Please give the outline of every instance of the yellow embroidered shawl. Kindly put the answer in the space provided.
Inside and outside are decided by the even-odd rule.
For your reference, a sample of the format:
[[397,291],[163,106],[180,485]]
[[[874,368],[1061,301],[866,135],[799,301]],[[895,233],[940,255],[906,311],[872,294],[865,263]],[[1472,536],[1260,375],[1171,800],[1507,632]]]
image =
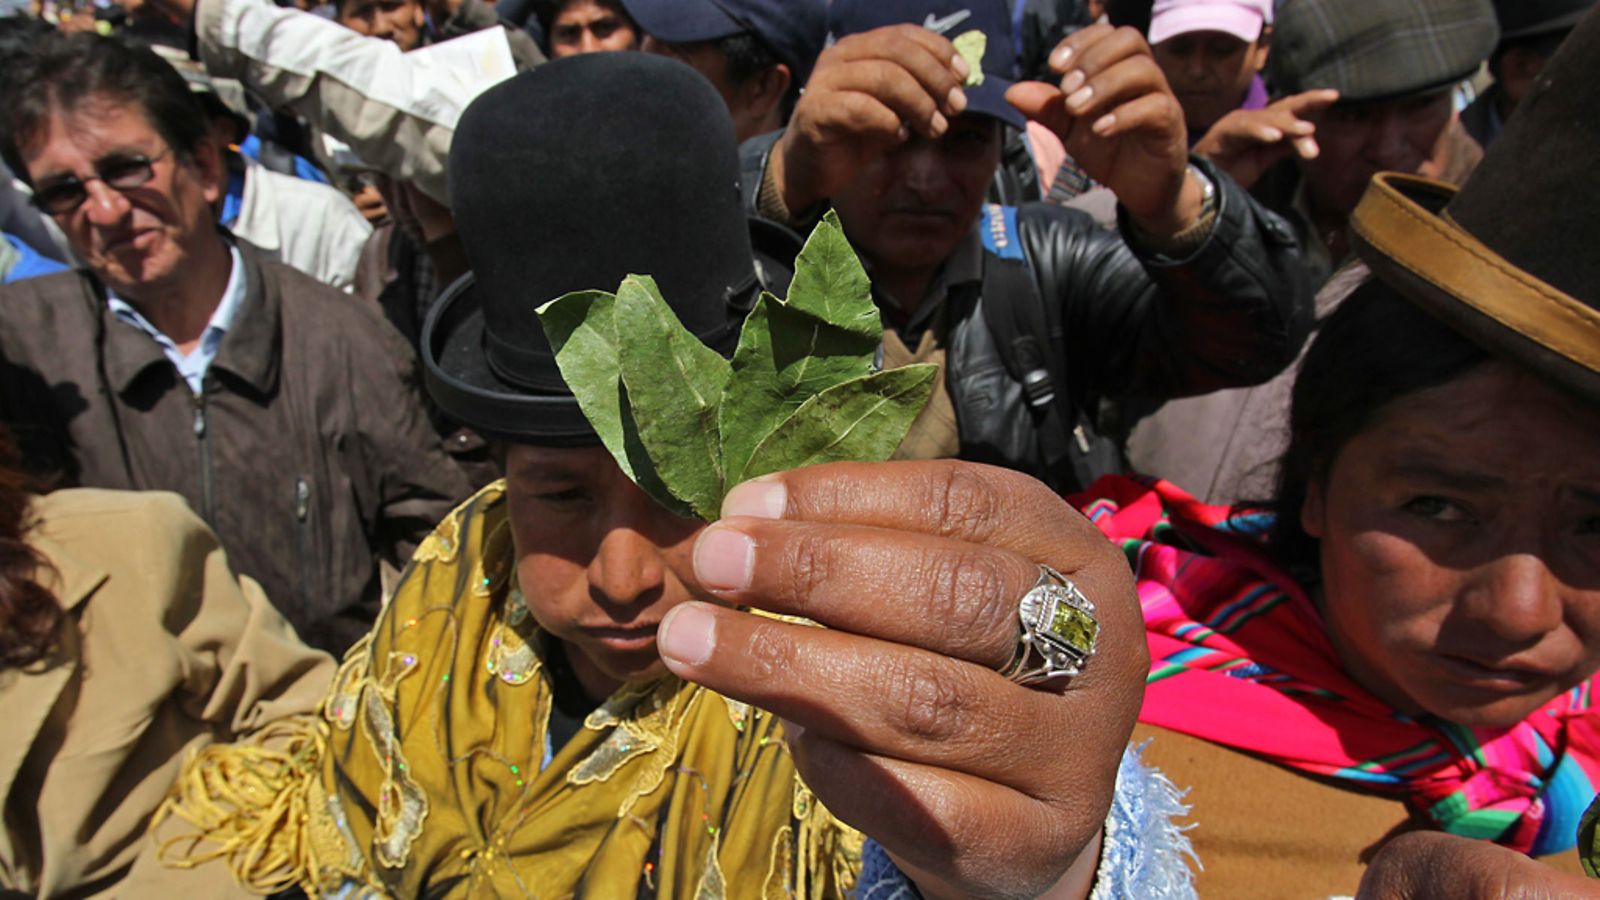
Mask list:
[[843,896],[859,869],[861,836],[831,818],[797,777],[773,716],[674,678],[623,687],[587,718],[584,728],[540,771],[552,694],[538,652],[543,639],[510,583],[513,553],[501,484],[496,483],[455,510],[420,547],[370,637],[349,650],[319,715],[284,722],[267,746],[214,746],[190,762],[158,820],[176,816],[197,831],[163,843],[164,860],[184,867],[224,858],[244,885],[266,892],[299,883],[313,896],[353,883],[380,897],[634,897],[643,878],[664,898]]

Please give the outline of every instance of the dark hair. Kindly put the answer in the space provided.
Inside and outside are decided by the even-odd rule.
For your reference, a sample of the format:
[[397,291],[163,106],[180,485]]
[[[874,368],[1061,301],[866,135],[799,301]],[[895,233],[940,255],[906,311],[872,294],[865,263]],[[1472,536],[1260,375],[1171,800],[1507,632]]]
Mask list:
[[29,178],[19,147],[34,135],[57,109],[70,109],[91,96],[110,97],[140,108],[170,148],[184,160],[191,159],[194,149],[208,137],[208,119],[180,73],[149,49],[132,47],[111,38],[89,33],[67,34],[53,31],[42,36],[7,63],[0,93],[6,100],[0,107],[0,152],[19,177]]
[[[769,45],[751,32],[742,32],[716,40],[715,45],[726,61],[726,76],[734,84],[742,84],[764,71],[783,62]],[[780,106],[781,121],[787,122],[804,86],[799,82],[797,73],[791,71],[790,83]]]
[[33,495],[30,481],[20,465],[20,456],[8,433],[0,427],[0,670],[23,667],[44,657],[54,645],[59,623],[63,613],[54,595],[37,580],[38,570],[48,564],[25,540],[24,536],[31,526],[29,511]]
[[1334,314],[1326,320],[1304,358],[1292,391],[1289,446],[1280,460],[1275,499],[1268,505],[1277,515],[1269,546],[1277,560],[1304,584],[1319,580],[1318,542],[1303,530],[1299,516],[1310,485],[1324,483],[1338,453],[1349,440],[1369,426],[1383,407],[1402,396],[1446,383],[1493,358],[1489,353],[1399,295],[1385,283],[1371,277],[1352,292]]
[[[558,15],[577,0],[536,0],[533,6],[533,15],[542,33],[541,47],[547,54],[550,50],[549,43],[554,21]],[[638,32],[638,27],[623,5],[621,0],[593,0],[596,4],[619,16]]]

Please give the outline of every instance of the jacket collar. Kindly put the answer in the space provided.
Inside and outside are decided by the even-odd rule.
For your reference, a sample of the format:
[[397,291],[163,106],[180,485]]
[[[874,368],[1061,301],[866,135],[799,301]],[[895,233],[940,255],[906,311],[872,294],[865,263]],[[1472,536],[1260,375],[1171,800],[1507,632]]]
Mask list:
[[[281,353],[280,304],[275,292],[269,290],[261,264],[264,255],[246,242],[233,239],[239,251],[245,278],[245,297],[211,364],[213,370],[226,372],[249,384],[260,394],[269,394],[276,386]],[[107,379],[118,394],[126,394],[149,368],[169,363],[161,349],[148,335],[117,319],[108,306],[106,288],[89,274],[86,279],[90,301],[99,307],[103,338],[102,347]]]
[[45,558],[49,565],[40,569],[41,582],[53,592],[66,614],[58,626],[56,646],[45,659],[22,669],[8,669],[0,673],[0,722],[5,722],[8,737],[0,746],[0,798],[7,798],[21,767],[62,692],[80,666],[78,617],[71,614],[109,578],[105,570],[76,558],[63,547],[36,530],[27,539]]

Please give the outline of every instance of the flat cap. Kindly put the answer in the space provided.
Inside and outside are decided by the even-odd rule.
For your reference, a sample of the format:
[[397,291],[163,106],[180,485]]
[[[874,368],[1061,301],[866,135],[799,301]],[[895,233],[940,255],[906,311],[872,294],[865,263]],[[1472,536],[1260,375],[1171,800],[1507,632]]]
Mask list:
[[1449,85],[1470,75],[1495,49],[1500,33],[1492,0],[1283,0],[1278,9],[1268,66],[1269,80],[1278,96],[1322,88],[1339,89],[1342,101],[1372,101],[1407,95]]

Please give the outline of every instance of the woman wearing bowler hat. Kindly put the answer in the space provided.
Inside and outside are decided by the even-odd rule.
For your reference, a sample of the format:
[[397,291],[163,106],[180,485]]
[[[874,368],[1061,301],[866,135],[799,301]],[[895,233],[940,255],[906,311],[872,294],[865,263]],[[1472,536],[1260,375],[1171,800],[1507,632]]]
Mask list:
[[[1550,65],[1543,82],[1461,191],[1443,183],[1392,172],[1375,178],[1352,218],[1357,251],[1372,273],[1322,326],[1297,375],[1277,497],[1268,507],[1209,508],[1165,483],[1109,485],[1089,509],[1106,534],[1121,541],[1136,569],[1153,661],[1135,739],[1152,739],[1144,754],[1190,791],[1202,896],[1323,897],[1356,892],[1367,860],[1398,835],[1420,829],[1485,840],[1576,872],[1574,833],[1600,782],[1600,715],[1592,698],[1600,659],[1600,255],[1600,216],[1571,200],[1592,178],[1600,17],[1589,16]],[[1420,867],[1409,878],[1446,896],[1482,896],[1447,884]],[[1463,846],[1442,838],[1412,838],[1395,850],[1403,864],[1418,848]],[[1512,871],[1502,853],[1490,890],[1499,897]],[[1396,882],[1378,879],[1369,888],[1388,899]]]
[[[641,54],[598,54],[557,61],[492,88],[469,107],[454,138],[450,194],[473,271],[441,297],[423,331],[427,386],[444,411],[499,442],[507,476],[454,511],[416,553],[376,629],[346,657],[318,717],[288,726],[285,746],[216,748],[193,763],[157,834],[176,864],[227,865],[250,887],[415,897],[823,897],[913,881],[929,896],[1085,894],[1093,884],[1138,895],[1141,876],[1186,883],[1176,832],[1155,840],[1174,801],[1166,784],[1124,752],[1146,660],[1127,569],[1112,548],[1043,486],[1015,473],[958,463],[838,464],[788,472],[735,488],[715,526],[677,517],[632,484],[600,444],[562,380],[533,310],[575,289],[613,289],[627,273],[651,274],[683,323],[710,346],[728,349],[770,266],[741,211],[733,126],[712,86],[682,64]],[[1100,632],[1080,675],[1046,682],[1010,664],[1030,657],[1021,601],[1037,595],[1048,571],[1092,598]],[[746,606],[817,620],[824,630],[742,611]]]

